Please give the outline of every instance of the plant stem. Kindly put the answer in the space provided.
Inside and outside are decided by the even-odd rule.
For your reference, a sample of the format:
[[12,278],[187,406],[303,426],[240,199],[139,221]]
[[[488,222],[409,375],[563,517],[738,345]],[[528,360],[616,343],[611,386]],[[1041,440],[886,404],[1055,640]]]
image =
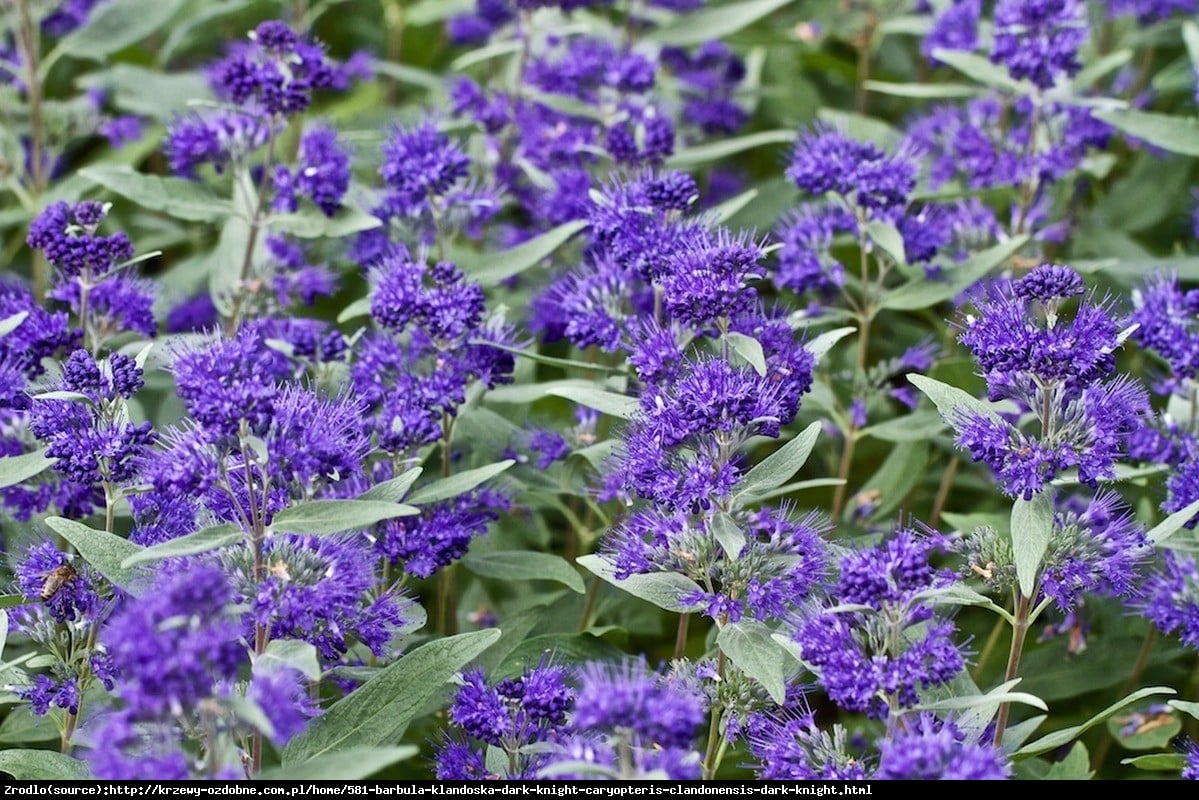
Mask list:
[[960,465],[960,460],[955,454],[950,460],[942,477],[930,516],[929,525],[935,529],[939,526],[942,514]]
[[[1030,625],[1033,600],[1027,599],[1017,587],[1016,592],[1015,613],[1010,650],[1004,678],[1005,683],[1016,678],[1025,642]],[[996,730],[993,743],[996,748],[1000,747],[1010,714],[1011,703],[1004,703],[999,706],[996,724]]]
[[[30,127],[30,192],[35,202],[34,212],[40,210],[40,198],[46,189],[47,177],[45,173],[45,128],[43,116],[43,89],[40,74],[40,61],[38,29],[33,23],[29,0],[16,0],[19,19],[18,37],[26,70],[26,92],[29,103]],[[32,275],[34,298],[40,303],[44,298],[49,285],[49,266],[41,251],[34,251],[32,265]]]
[[590,621],[598,596],[601,585],[601,577],[594,576],[591,581],[580,618],[578,630],[581,633],[587,630],[590,625]]
[[682,613],[679,618],[673,657],[677,660],[683,658],[685,652],[691,613]]
[[[718,763],[717,758],[718,748],[722,737],[720,733],[720,725],[723,715],[723,705],[718,703],[712,706],[706,749],[702,765],[702,778],[706,780],[713,780]],[[717,672],[720,679],[724,677],[726,666],[726,657],[723,651],[719,651],[717,662]]]

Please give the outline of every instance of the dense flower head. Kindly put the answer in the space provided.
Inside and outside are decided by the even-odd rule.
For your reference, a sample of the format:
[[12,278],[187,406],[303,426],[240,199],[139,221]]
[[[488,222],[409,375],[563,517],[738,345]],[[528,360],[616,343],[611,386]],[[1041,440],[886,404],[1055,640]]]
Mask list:
[[[824,521],[815,513],[799,518],[785,509],[766,508],[698,521],[681,512],[666,513],[652,508],[633,510],[603,543],[600,551],[613,562],[618,578],[657,572],[679,573],[712,588],[679,597],[681,603],[699,606],[707,616],[737,621],[746,616],[761,621],[783,618],[821,586],[828,572],[830,558],[821,534],[826,530]],[[740,550],[730,555],[730,535],[743,542]]]
[[418,577],[426,577],[464,556],[473,538],[484,534],[493,522],[510,507],[510,499],[504,491],[493,489],[476,489],[449,500],[427,505],[421,515],[395,519],[381,524],[375,538],[376,548],[393,564],[402,564],[405,571]]
[[697,330],[709,330],[720,320],[743,314],[753,307],[757,292],[747,283],[764,275],[759,263],[763,255],[761,248],[745,235],[733,235],[724,228],[716,232],[695,237],[669,258],[667,268],[660,280],[665,309],[672,319]]
[[210,77],[218,95],[242,107],[251,102],[269,115],[290,115],[304,111],[311,104],[313,90],[334,87],[338,81],[337,68],[326,56],[323,47],[302,37],[281,21],[272,20],[261,23],[249,36],[250,42],[235,47],[229,55],[210,68]]
[[248,331],[241,331],[232,338],[215,338],[204,346],[185,349],[176,354],[173,364],[177,392],[191,417],[214,435],[235,436],[244,422],[252,433],[260,434],[268,428],[273,418],[280,382],[290,376],[290,369],[281,354],[265,345],[259,337]]
[[833,192],[849,199],[863,209],[885,214],[895,211],[906,203],[916,181],[916,164],[906,155],[889,156],[873,143],[857,141],[834,129],[818,128],[801,136],[794,147],[791,163],[786,172],[787,177],[801,189],[815,196]]
[[1199,371],[1199,290],[1183,290],[1175,274],[1156,273],[1132,291],[1132,300],[1134,308],[1131,318],[1138,326],[1131,336],[1140,345],[1151,350],[1168,363],[1173,381],[1193,380]]
[[101,639],[122,677],[117,690],[127,710],[141,719],[155,719],[194,709],[197,703],[215,694],[219,684],[236,679],[238,670],[247,660],[246,645],[241,639],[240,625],[230,611],[235,592],[225,576],[215,567],[198,565],[162,574],[137,603],[127,604],[107,622]]
[[935,569],[929,561],[933,554],[948,549],[948,541],[943,535],[931,530],[920,531],[906,528],[896,532],[879,545],[848,554],[841,561],[836,595],[841,602],[865,605],[878,609],[888,604],[907,604],[919,593],[952,583],[952,573]]
[[453,187],[469,175],[470,158],[429,120],[410,128],[396,127],[382,145],[383,161],[378,173],[388,189],[385,204],[397,214],[412,215],[424,209],[433,197],[446,195]]
[[101,601],[95,586],[97,576],[86,566],[59,550],[51,542],[41,542],[30,547],[15,570],[17,589],[21,595],[31,598],[40,598],[51,616],[58,622],[67,622],[94,617],[101,607]]
[[1052,543],[1044,559],[1041,590],[1065,612],[1079,604],[1082,593],[1099,593],[1111,596],[1127,596],[1138,594],[1142,569],[1152,553],[1143,529],[1114,492],[1102,492],[1090,498],[1076,496],[1061,502],[1055,519]]
[[98,235],[97,231],[108,210],[106,206],[94,201],[83,201],[73,204],[58,200],[46,207],[31,223],[26,241],[31,248],[42,251],[46,259],[61,271],[64,277],[72,279],[83,275],[95,280],[133,257],[133,245],[123,232],[105,236]]
[[88,292],[86,309],[83,303],[83,288],[78,281],[63,282],[53,287],[48,294],[50,298],[65,303],[79,318],[85,311],[88,317],[87,324],[92,327],[97,338],[103,340],[123,332],[132,332],[147,338],[153,338],[157,332],[158,326],[153,309],[155,298],[155,286],[151,281],[124,272],[108,275],[103,281],[91,287]]
[[246,691],[246,698],[261,710],[270,723],[272,734],[271,739],[277,746],[283,746],[304,729],[311,719],[320,714],[308,692],[303,677],[298,671],[289,668],[255,669]]
[[544,661],[537,666],[523,670],[518,676],[489,684],[482,669],[470,669],[462,674],[459,689],[449,711],[449,719],[470,737],[511,752],[525,745],[545,740],[553,736],[564,723],[573,705],[575,693],[566,668]]
[[743,128],[750,116],[735,100],[735,95],[747,75],[745,63],[727,44],[716,39],[701,43],[692,53],[681,47],[670,46],[663,48],[661,55],[662,62],[674,75],[683,89],[682,118],[708,136],[730,135]]
[[1130,15],[1135,16],[1139,24],[1143,26],[1178,15],[1192,15],[1199,11],[1199,4],[1194,0],[1108,0],[1107,7],[1109,15],[1113,17]]
[[1005,67],[1014,78],[1029,80],[1042,90],[1052,88],[1060,75],[1072,76],[1083,67],[1077,56],[1079,48],[1088,37],[1083,5],[1075,0],[998,0],[994,17],[995,37],[990,57],[992,61]]
[[611,664],[593,662],[584,666],[579,673],[579,685],[570,727],[577,732],[614,733],[628,732],[631,736],[630,746],[646,748],[653,747],[686,749],[690,747],[705,719],[706,708],[702,697],[683,684],[669,680],[651,670],[642,662]]
[[975,293],[972,299],[978,313],[966,316],[958,339],[971,350],[982,369],[992,399],[1007,397],[1027,400],[1034,385],[1061,386],[1067,398],[1074,398],[1085,388],[1110,375],[1115,367],[1115,351],[1122,342],[1119,324],[1109,303],[1085,297],[1068,320],[1058,315],[1057,298],[1039,299],[1038,294],[1065,291],[1076,293],[1078,286],[1063,268],[1041,268],[1021,279],[1007,284],[996,282]]
[[1007,759],[998,749],[987,744],[967,742],[964,734],[952,722],[939,720],[927,713],[922,713],[879,742],[880,755],[878,768],[871,777],[876,780],[1004,780],[1011,776],[1011,767]]
[[377,656],[389,656],[389,643],[395,631],[408,621],[406,602],[392,594],[375,595],[377,561],[369,546],[359,537],[312,536],[286,533],[274,535],[263,546],[262,558],[268,567],[264,576],[255,577],[254,558],[249,545],[223,551],[219,558],[224,573],[229,575],[238,599],[246,604],[245,636],[257,625],[264,626],[271,639],[296,639],[312,643],[325,661],[335,662],[344,656],[355,639],[365,645]]
[[104,715],[87,734],[93,745],[88,751],[88,762],[94,777],[101,780],[190,780],[193,776],[189,768],[189,758],[183,749],[180,732],[173,726],[162,724],[147,725],[140,722],[127,710]]
[[[27,380],[37,378],[45,372],[44,360],[56,355],[62,350],[75,346],[81,338],[81,330],[72,327],[67,314],[62,311],[48,311],[35,301],[28,289],[14,282],[3,280],[0,284],[0,319],[6,320],[18,315],[24,315],[19,324],[0,339],[0,362]],[[21,404],[24,396],[18,377],[13,375],[13,392],[4,394],[6,405]]]
[[939,49],[953,51],[972,51],[976,48],[979,38],[979,25],[981,13],[981,0],[952,0],[935,19],[932,27],[921,43],[921,53],[931,61],[936,61],[934,51]]
[[765,780],[865,780],[868,776],[867,765],[858,754],[850,751],[847,732],[839,726],[826,730],[817,725],[814,714],[810,710],[782,717],[759,714],[752,717],[748,727],[748,740],[750,751],[756,761],[754,768],[758,778]]
[[844,266],[829,253],[837,234],[857,232],[857,223],[852,214],[839,206],[807,204],[783,217],[774,234],[782,245],[777,252],[778,265],[773,280],[776,286],[801,294],[811,291],[827,298],[833,296],[846,281]]
[[277,167],[274,177],[276,194],[274,204],[277,209],[294,212],[298,207],[298,195],[308,197],[327,216],[333,216],[341,206],[342,199],[348,190],[351,174],[351,160],[349,152],[338,139],[336,131],[326,126],[316,126],[305,132],[300,141],[297,163],[294,172],[289,167]]
[[680,203],[692,203],[699,193],[690,189],[695,184],[669,173],[644,173],[625,181],[615,181],[597,193],[588,214],[592,234],[603,255],[622,271],[650,280],[669,272],[671,257],[701,235],[701,230],[695,223],[679,217]]
[[233,109],[212,109],[178,117],[169,124],[163,147],[174,173],[187,178],[197,178],[197,168],[209,163],[219,174],[231,165],[243,165],[253,153],[266,144],[274,129],[272,124],[256,115]]
[[1160,561],[1142,584],[1142,594],[1133,604],[1141,613],[1166,634],[1177,634],[1182,643],[1191,649],[1199,649],[1199,569],[1194,556],[1180,551],[1167,550],[1162,553]]
[[420,260],[413,262],[403,250],[397,250],[381,260],[372,271],[371,314],[381,326],[399,334],[410,326],[420,327],[436,342],[456,343],[479,326],[485,314],[485,298],[481,285],[467,281],[462,271],[453,264],[444,261],[429,265]]

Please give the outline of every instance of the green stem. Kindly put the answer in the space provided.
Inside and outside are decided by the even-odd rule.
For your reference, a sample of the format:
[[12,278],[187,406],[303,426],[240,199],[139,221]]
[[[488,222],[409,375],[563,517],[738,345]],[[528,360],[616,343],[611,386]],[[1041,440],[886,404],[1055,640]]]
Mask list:
[[[723,705],[715,702],[712,707],[705,754],[702,764],[702,778],[709,781],[714,778],[717,765],[717,756],[721,739],[720,726],[723,716]],[[717,672],[719,680],[723,680],[726,669],[726,657],[723,651],[719,651],[717,661]]]
[[685,652],[688,635],[688,630],[691,613],[682,613],[679,618],[676,635],[675,647],[673,657],[677,660],[683,658]]
[[580,633],[585,632],[590,625],[591,616],[598,597],[601,586],[602,579],[598,576],[594,576],[591,581],[580,618],[578,629]]
[[[1017,677],[1023,650],[1030,625],[1033,601],[1027,597],[1017,588],[1016,592],[1015,613],[1010,650],[1004,678],[1005,683],[1012,681]],[[996,730],[993,743],[996,748],[1000,747],[1010,715],[1011,703],[1004,703],[999,706],[996,724]]]

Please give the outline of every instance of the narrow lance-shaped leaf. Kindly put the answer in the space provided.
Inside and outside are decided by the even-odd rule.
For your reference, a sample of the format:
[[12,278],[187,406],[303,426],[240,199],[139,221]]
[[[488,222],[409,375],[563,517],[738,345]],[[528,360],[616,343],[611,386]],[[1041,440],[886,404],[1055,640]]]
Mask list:
[[465,493],[507,470],[516,463],[513,459],[508,459],[485,466],[460,472],[418,488],[405,499],[410,505],[422,505],[453,498]]
[[54,464],[55,459],[47,458],[44,449],[27,454],[6,458],[0,458],[0,488],[5,488],[19,484],[39,474]]
[[1021,592],[1025,597],[1032,598],[1042,561],[1052,536],[1054,520],[1054,508],[1050,490],[1034,495],[1030,501],[1019,498],[1014,502],[1011,517],[1011,533],[1016,571]]
[[684,575],[666,572],[639,574],[635,574],[623,579],[617,579],[614,565],[599,555],[592,554],[578,558],[576,563],[613,585],[639,598],[666,610],[680,613],[695,611],[701,607],[700,603],[684,603],[680,598],[686,594],[694,592],[702,592],[702,588]]
[[420,646],[385,668],[359,688],[332,705],[284,748],[282,760],[285,766],[302,764],[316,758],[358,747],[373,747],[395,742],[427,704],[461,668],[476,658],[500,637],[500,630],[488,629],[435,640]]
[[770,491],[788,481],[806,462],[818,438],[821,427],[821,422],[813,422],[802,432],[755,466],[745,475],[739,495],[749,496]]
[[91,528],[81,523],[61,517],[51,516],[44,521],[46,525],[73,545],[85,561],[116,586],[128,590],[132,589],[137,573],[133,568],[122,566],[126,560],[142,551],[141,547],[113,534]]

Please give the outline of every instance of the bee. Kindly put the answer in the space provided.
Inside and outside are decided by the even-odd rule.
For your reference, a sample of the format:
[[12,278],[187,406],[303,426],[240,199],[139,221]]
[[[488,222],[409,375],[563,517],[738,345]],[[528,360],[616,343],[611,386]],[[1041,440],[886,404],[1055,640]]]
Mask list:
[[67,563],[56,568],[48,573],[42,586],[40,594],[42,601],[50,601],[64,585],[72,581],[77,575],[76,570]]

